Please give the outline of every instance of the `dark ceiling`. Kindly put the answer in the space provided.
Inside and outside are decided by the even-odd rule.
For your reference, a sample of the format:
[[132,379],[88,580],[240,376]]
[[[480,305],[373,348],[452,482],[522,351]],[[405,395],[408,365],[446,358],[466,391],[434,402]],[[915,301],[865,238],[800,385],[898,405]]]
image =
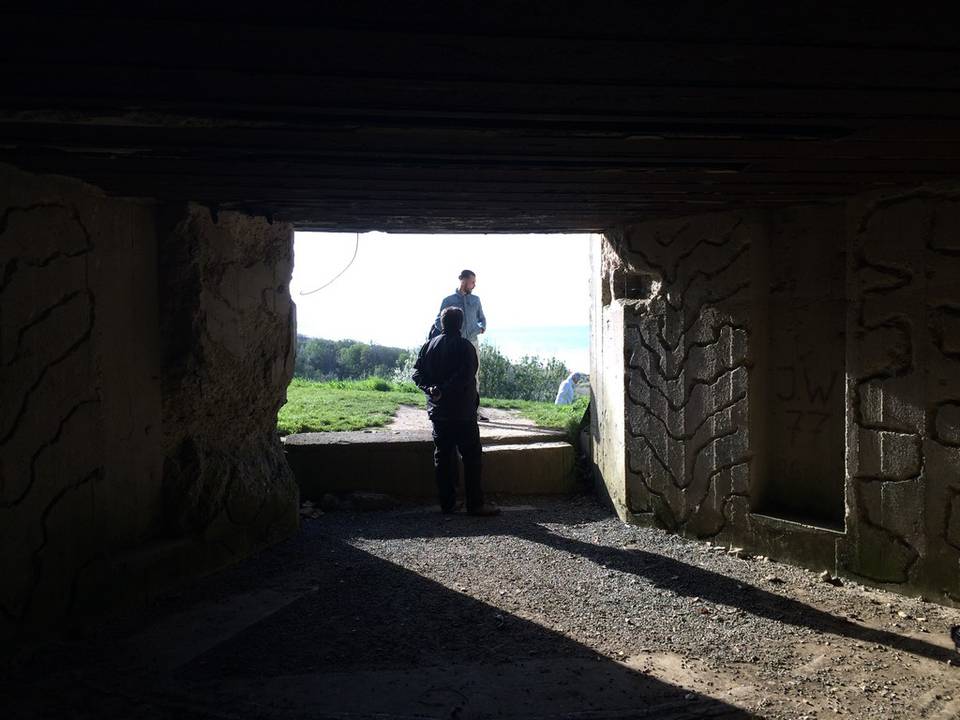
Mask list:
[[599,229],[652,217],[734,208],[829,201],[870,188],[906,186],[960,176],[960,32],[938,9],[909,7],[885,14],[866,2],[859,8],[778,7],[778,3],[699,3],[345,2],[226,4],[197,1],[193,4],[158,2],[41,4],[0,12],[0,159],[25,168],[82,177],[118,195],[192,200],[289,219],[304,228],[345,230],[544,231]]

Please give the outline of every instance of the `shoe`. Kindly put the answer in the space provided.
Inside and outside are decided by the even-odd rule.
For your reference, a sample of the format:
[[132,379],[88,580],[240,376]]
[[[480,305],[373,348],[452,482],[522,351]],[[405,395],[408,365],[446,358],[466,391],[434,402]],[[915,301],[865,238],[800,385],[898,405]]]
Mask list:
[[477,420],[481,422],[490,422],[489,418],[485,416],[478,413],[477,416]]
[[499,507],[484,502],[484,504],[466,511],[468,515],[489,517],[499,515],[501,511]]

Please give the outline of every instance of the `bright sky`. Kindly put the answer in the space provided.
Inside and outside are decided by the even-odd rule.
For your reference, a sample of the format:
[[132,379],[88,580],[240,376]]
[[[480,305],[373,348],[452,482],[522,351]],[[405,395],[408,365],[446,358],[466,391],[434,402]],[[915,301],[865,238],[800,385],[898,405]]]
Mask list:
[[[295,237],[295,262],[290,291],[297,306],[298,333],[308,336],[362,341],[407,348],[420,347],[444,297],[455,291],[461,269],[468,268],[477,273],[476,295],[480,297],[489,326],[486,338],[514,359],[524,353],[557,355],[573,369],[587,370],[588,349],[584,343],[569,341],[571,336],[581,337],[579,331],[558,329],[589,326],[589,235],[393,235],[377,232],[360,234],[356,259],[339,279],[314,294],[300,295],[330,282],[350,261],[358,237],[354,234],[298,232]],[[554,342],[545,338],[563,335],[567,340]]]

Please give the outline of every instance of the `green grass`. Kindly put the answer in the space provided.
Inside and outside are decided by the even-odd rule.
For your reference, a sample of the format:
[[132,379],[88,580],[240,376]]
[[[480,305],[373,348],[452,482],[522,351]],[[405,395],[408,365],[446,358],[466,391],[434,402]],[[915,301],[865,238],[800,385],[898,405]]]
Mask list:
[[571,437],[575,436],[581,419],[587,407],[589,401],[587,397],[578,397],[575,402],[569,405],[557,405],[547,402],[490,398],[481,398],[481,405],[487,407],[519,410],[520,414],[536,423],[539,427],[544,427],[564,429]]
[[288,387],[287,394],[288,401],[280,410],[278,416],[278,430],[281,435],[303,432],[344,431],[383,426],[391,420],[400,404],[425,406],[425,396],[411,383],[395,383],[378,378],[354,381],[336,381],[320,382],[295,378]]
[[[281,435],[304,432],[343,431],[383,426],[391,420],[400,404],[425,407],[425,396],[411,383],[396,383],[379,378],[353,381],[333,381],[321,382],[294,378],[287,390],[288,401],[278,413],[278,430]],[[587,405],[587,398],[583,397],[571,405],[557,406],[551,403],[489,398],[481,398],[481,407],[515,409],[540,426],[564,429],[573,434]]]

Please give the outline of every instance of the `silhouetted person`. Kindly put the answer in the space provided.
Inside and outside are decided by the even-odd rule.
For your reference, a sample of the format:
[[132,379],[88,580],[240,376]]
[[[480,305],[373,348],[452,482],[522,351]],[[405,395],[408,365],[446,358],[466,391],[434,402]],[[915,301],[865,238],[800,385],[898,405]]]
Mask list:
[[435,474],[441,508],[444,513],[453,513],[456,502],[457,450],[463,460],[465,483],[466,511],[474,515],[494,515],[499,513],[499,509],[484,502],[481,480],[481,447],[477,415],[479,400],[476,384],[478,357],[474,346],[460,334],[465,314],[459,307],[446,307],[440,314],[441,334],[425,343],[418,354],[412,379],[427,396],[427,411],[433,426]]
[[[463,269],[458,277],[460,283],[453,293],[442,300],[432,332],[437,333],[441,332],[440,315],[446,307],[458,307],[464,312],[464,320],[459,333],[472,343],[479,357],[479,335],[485,333],[487,326],[487,321],[479,297],[473,292],[476,285],[476,275],[472,270]],[[480,372],[478,363],[476,381],[478,392]],[[489,420],[478,412],[478,419],[485,422]]]

